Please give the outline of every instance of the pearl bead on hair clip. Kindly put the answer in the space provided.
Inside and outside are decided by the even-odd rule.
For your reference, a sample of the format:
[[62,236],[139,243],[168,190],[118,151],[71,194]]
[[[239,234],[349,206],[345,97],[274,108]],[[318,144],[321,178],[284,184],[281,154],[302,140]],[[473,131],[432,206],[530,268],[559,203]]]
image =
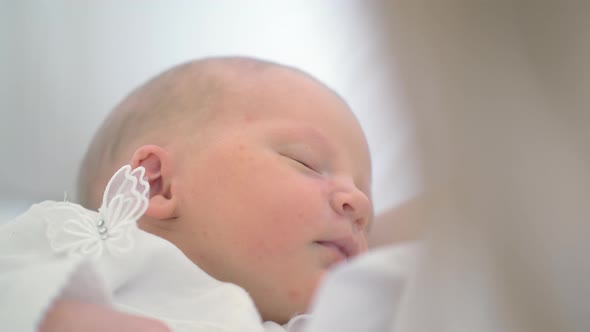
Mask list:
[[102,240],[106,240],[109,237],[108,230],[103,219],[102,218],[98,220],[97,225],[97,229],[100,236]]

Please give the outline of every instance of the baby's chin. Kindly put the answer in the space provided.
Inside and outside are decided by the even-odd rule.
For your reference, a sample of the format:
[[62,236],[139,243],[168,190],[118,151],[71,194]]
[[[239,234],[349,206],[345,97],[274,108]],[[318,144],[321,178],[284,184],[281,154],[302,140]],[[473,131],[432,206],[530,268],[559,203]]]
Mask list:
[[329,270],[325,269],[316,274],[315,280],[312,280],[307,288],[303,288],[299,287],[287,290],[286,295],[282,298],[286,300],[282,303],[276,303],[271,306],[273,310],[266,312],[261,311],[262,318],[266,321],[273,321],[280,324],[286,324],[292,318],[298,315],[307,313],[313,299],[315,291]]

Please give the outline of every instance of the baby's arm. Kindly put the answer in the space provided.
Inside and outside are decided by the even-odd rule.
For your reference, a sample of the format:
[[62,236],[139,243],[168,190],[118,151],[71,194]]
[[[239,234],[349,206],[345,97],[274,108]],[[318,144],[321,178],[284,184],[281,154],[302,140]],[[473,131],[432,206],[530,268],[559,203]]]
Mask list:
[[105,331],[120,332],[170,332],[170,329],[164,324],[156,320],[120,312],[114,310],[108,307],[100,305],[71,300],[57,300],[48,311],[41,323],[39,328],[39,332],[76,332],[80,331],[93,332]]
[[376,216],[368,236],[369,246],[374,248],[392,244],[398,244],[404,242],[411,242],[419,239],[425,225],[422,220],[422,214],[426,204],[432,204],[426,201],[426,195],[422,194],[413,198],[397,206],[391,208],[381,213]]

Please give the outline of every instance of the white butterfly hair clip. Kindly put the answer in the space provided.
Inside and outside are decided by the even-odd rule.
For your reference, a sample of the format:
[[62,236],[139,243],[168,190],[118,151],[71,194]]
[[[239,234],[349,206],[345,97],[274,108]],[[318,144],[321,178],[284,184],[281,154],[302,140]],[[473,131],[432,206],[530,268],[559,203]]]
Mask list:
[[144,179],[145,170],[142,166],[132,170],[130,165],[125,165],[116,172],[107,184],[103,197],[102,205],[97,212],[86,209],[79,205],[67,202],[56,203],[47,209],[45,219],[47,223],[47,236],[51,247],[55,252],[78,256],[89,256],[93,258],[98,258],[106,252],[113,256],[119,256],[131,250],[134,245],[134,233],[138,230],[136,221],[145,213],[148,206],[149,198],[149,183]]

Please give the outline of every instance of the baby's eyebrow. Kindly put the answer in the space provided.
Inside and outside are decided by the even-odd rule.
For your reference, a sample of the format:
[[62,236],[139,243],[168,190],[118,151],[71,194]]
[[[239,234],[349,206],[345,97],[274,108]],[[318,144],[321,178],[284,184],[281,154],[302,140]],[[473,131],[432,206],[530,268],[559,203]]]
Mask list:
[[311,143],[315,147],[321,149],[321,153],[328,158],[333,158],[336,154],[336,147],[332,144],[326,136],[316,129],[311,127],[305,126],[291,126],[277,131],[279,136],[285,137],[289,139]]
[[295,126],[291,132],[287,131],[285,132],[294,136],[310,140],[319,143],[328,147],[333,150],[334,148],[325,135],[320,132],[316,129],[311,127],[305,126]]

